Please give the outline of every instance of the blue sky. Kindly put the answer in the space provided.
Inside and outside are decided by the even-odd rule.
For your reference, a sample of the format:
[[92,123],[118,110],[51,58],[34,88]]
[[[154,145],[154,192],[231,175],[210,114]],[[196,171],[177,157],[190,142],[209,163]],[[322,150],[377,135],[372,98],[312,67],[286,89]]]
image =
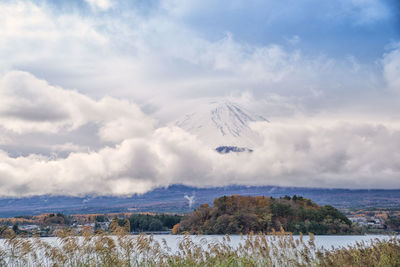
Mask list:
[[283,45],[291,45],[287,42],[294,36],[298,36],[300,40],[298,47],[310,53],[322,53],[332,56],[344,57],[350,54],[365,60],[369,60],[382,54],[386,45],[398,38],[399,30],[396,21],[398,14],[395,5],[389,1],[359,1],[359,4],[354,4],[350,1],[256,1],[238,3],[227,1],[225,3],[210,5],[195,11],[188,16],[183,17],[183,21],[202,33],[208,38],[217,39],[226,31],[231,32],[238,40],[258,45],[264,45],[270,43],[277,43]]
[[238,41],[256,45],[265,45],[272,43],[288,46],[293,45],[290,41],[295,36],[299,37],[297,47],[311,53],[322,53],[332,56],[345,57],[351,54],[362,60],[370,60],[379,56],[384,52],[387,45],[398,40],[400,32],[399,27],[399,3],[394,0],[319,1],[315,0],[299,1],[288,0],[282,1],[196,1],[182,13],[170,15],[163,9],[158,1],[117,1],[109,9],[99,12],[92,9],[89,3],[82,0],[75,0],[66,2],[54,1],[35,1],[39,3],[51,5],[56,12],[77,12],[84,16],[106,16],[117,17],[128,10],[134,11],[138,16],[149,17],[162,14],[169,18],[189,27],[202,37],[212,41],[220,39],[228,32],[232,33]]
[[[297,97],[308,93],[309,89],[325,92],[331,98],[345,92],[351,97],[368,87],[373,87],[365,93],[374,94],[377,89],[385,86],[381,61],[385,55],[396,49],[399,41],[399,7],[396,1],[386,0],[319,1],[315,0],[299,1],[290,0],[282,1],[135,1],[77,0],[65,2],[36,0],[32,2],[43,11],[48,20],[55,23],[52,31],[57,32],[59,43],[43,57],[51,63],[36,65],[40,61],[11,63],[9,67],[28,71],[55,84],[80,90],[97,97],[107,94],[130,98],[137,102],[157,101],[158,96],[169,97],[158,89],[168,83],[174,83],[168,94],[180,98],[225,96],[247,90],[258,97],[273,93]],[[97,66],[111,60],[125,61],[124,64],[143,69],[137,80],[115,73],[124,83],[131,82],[145,83],[144,87],[153,89],[134,92],[115,81],[106,82],[113,90],[90,82],[89,77],[85,78],[92,89],[69,78],[81,76],[78,71],[55,63],[58,50],[64,51],[67,58],[76,60],[76,66],[86,61],[85,67]],[[290,81],[285,77],[272,82],[250,79],[240,84],[235,84],[234,77],[238,75],[232,72],[233,64],[256,64],[257,59],[266,62],[271,60],[278,64],[290,64],[295,72],[302,72],[303,66],[311,73],[296,73],[303,78],[291,76]],[[63,16],[82,24],[106,40],[102,45],[91,39],[74,39],[62,40],[62,28],[60,20]],[[243,57],[220,68],[215,66],[218,53],[222,56],[218,49],[226,50],[224,44]],[[195,82],[196,78],[203,81],[212,79],[221,81],[198,88],[191,88],[186,84]],[[78,50],[85,51],[95,54],[91,59],[79,60]],[[281,55],[273,54],[261,56],[255,54],[276,47]],[[28,53],[32,46],[23,48],[24,39],[18,37],[19,47]],[[374,84],[363,84],[374,75]],[[273,73],[280,66],[268,66]],[[337,81],[329,81],[329,77],[335,77]],[[340,79],[341,86],[334,85]],[[46,42],[44,37],[39,42]],[[281,58],[267,58],[276,56]],[[16,2],[6,1],[11,4]]]
[[[52,1],[48,0],[14,1],[0,1],[0,149],[0,195],[65,194],[133,194],[174,183],[206,186],[232,183],[294,185],[333,187],[399,188],[400,153],[398,149],[400,142],[400,6],[398,0],[293,0],[273,1],[205,0],[125,1],[95,0]],[[265,138],[263,147],[246,159],[227,156],[221,159],[195,136],[169,125],[194,107],[200,108],[215,99],[227,99],[262,115],[272,122],[268,126],[255,124],[253,129]],[[36,184],[49,184],[43,188]],[[82,184],[78,191],[76,183]]]

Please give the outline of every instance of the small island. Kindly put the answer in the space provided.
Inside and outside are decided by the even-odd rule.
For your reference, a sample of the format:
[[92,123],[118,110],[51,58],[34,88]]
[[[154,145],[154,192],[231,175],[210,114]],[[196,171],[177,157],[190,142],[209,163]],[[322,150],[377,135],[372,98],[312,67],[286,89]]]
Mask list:
[[173,229],[173,233],[180,234],[184,233],[197,234],[232,234],[267,233],[282,230],[296,234],[302,233],[306,234],[311,233],[319,235],[332,234],[354,234],[358,232],[352,225],[351,221],[341,212],[337,209],[331,206],[320,206],[308,199],[299,196],[275,198],[262,196],[247,196],[234,195],[230,196],[225,196],[215,199],[212,208],[207,204],[202,204],[199,208],[181,220],[179,224],[175,225]]

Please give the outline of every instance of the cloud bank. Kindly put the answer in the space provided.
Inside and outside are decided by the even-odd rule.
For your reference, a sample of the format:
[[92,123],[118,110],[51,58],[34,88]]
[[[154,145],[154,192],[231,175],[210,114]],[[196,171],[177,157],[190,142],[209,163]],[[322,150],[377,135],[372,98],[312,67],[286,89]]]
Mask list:
[[103,147],[90,151],[78,151],[70,144],[70,151],[66,157],[54,157],[40,154],[12,157],[3,149],[0,154],[0,196],[21,196],[46,194],[71,195],[99,194],[104,195],[128,195],[136,193],[143,193],[156,187],[178,183],[197,186],[216,186],[234,184],[337,187],[358,188],[395,188],[400,186],[398,179],[400,172],[400,125],[392,122],[379,123],[356,121],[326,120],[322,117],[309,121],[299,120],[282,123],[254,123],[253,129],[263,136],[263,145],[251,153],[219,154],[196,137],[176,127],[155,127],[154,119],[142,113],[134,103],[112,98],[104,98],[96,101],[77,92],[54,86],[27,73],[14,71],[3,75],[0,84],[0,94],[7,104],[0,112],[0,124],[10,136],[35,132],[44,135],[55,135],[64,131],[72,131],[86,124],[96,124],[97,137],[103,142]]

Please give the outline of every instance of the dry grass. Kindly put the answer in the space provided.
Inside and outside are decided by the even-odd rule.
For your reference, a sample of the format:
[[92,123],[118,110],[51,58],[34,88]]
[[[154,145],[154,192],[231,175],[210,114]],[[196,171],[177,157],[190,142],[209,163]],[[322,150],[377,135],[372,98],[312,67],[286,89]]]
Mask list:
[[7,266],[400,266],[400,241],[396,236],[386,240],[374,240],[370,243],[362,242],[350,247],[337,249],[325,250],[316,248],[312,233],[308,241],[303,240],[302,236],[295,238],[291,235],[283,232],[278,232],[268,236],[251,234],[243,238],[244,242],[236,247],[232,246],[229,236],[225,236],[222,241],[209,242],[205,238],[198,242],[194,242],[190,236],[183,236],[179,244],[178,250],[173,252],[167,245],[165,241],[161,242],[154,240],[153,236],[145,235],[134,236],[128,235],[120,228],[112,236],[102,233],[94,235],[87,232],[78,237],[72,232],[68,230],[59,231],[57,240],[58,244],[51,244],[39,238],[19,238],[10,230],[0,251],[0,266]]

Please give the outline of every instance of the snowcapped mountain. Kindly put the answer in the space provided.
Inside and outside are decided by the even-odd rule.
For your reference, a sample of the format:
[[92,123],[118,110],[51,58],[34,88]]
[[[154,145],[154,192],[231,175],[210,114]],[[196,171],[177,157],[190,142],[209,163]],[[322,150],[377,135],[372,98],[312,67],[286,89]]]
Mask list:
[[[237,148],[230,150],[234,152],[241,152],[235,150],[243,148],[250,149],[257,147],[261,141],[261,136],[250,128],[249,125],[252,122],[261,121],[268,122],[268,120],[261,116],[255,114],[241,107],[235,103],[227,101],[213,101],[204,106],[199,107],[179,120],[175,122],[175,125],[195,135],[206,144],[210,145],[210,147],[217,148],[223,147],[226,148]],[[223,151],[227,151],[225,148]]]

